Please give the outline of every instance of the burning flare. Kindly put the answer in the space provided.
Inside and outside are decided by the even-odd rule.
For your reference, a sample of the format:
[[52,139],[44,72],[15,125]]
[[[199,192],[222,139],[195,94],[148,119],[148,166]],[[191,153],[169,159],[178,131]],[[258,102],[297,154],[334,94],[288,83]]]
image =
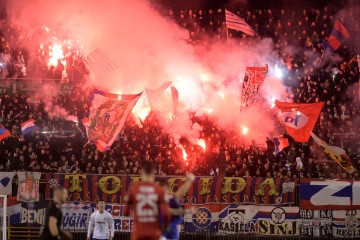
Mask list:
[[59,59],[63,59],[64,57],[64,53],[62,47],[62,45],[58,44],[54,44],[53,46],[49,46],[49,51],[50,49],[49,56],[50,56],[48,64],[50,66],[57,66],[58,60]]
[[248,133],[249,129],[247,127],[243,127],[242,130],[242,134],[245,135]]
[[187,154],[184,148],[182,151],[183,155],[184,162],[185,161],[187,161]]
[[203,148],[204,151],[206,148],[206,144],[204,139],[199,139],[197,143],[199,146]]

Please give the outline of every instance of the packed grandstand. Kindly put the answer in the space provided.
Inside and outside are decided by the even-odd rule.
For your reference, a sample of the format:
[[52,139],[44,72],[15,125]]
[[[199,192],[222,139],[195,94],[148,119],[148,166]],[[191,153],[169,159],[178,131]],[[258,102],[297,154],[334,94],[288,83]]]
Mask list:
[[[26,41],[34,41],[31,37],[35,38],[19,26],[12,25],[7,19],[6,9],[3,9],[1,27],[1,70],[3,86],[1,93],[1,125],[10,131],[11,135],[1,141],[0,157],[0,169],[4,171],[33,171],[67,173],[105,173],[138,174],[141,161],[150,160],[156,162],[159,175],[182,175],[187,169],[178,167],[184,165],[182,150],[174,141],[174,137],[162,131],[160,124],[150,115],[139,125],[130,117],[109,151],[104,153],[97,151],[94,145],[84,145],[87,141],[84,128],[72,121],[52,115],[52,110],[57,107],[78,119],[83,119],[88,110],[87,102],[88,90],[82,87],[87,78],[89,72],[78,49],[66,49],[59,65],[56,58],[49,66],[49,53],[53,50],[47,45],[39,42],[36,57],[31,57],[26,48]],[[325,67],[319,68],[304,53],[308,51],[321,54],[323,50],[321,45],[330,33],[338,9],[330,6],[321,9],[314,6],[303,10],[284,11],[284,9],[238,8],[230,9],[235,13],[243,17],[256,30],[255,38],[271,37],[275,44],[274,52],[281,56],[283,66],[287,65],[288,71],[283,80],[293,101],[299,103],[313,103],[321,101],[325,103],[314,131],[322,140],[345,149],[356,169],[360,168],[359,125],[359,99],[356,84],[360,76],[354,47],[348,47],[346,41],[336,53],[342,58],[336,63],[331,63],[331,71],[324,71]],[[292,141],[281,153],[274,156],[273,150],[233,140],[232,133],[219,127],[204,114],[190,119],[202,127],[201,137],[206,143],[205,150],[197,144],[184,139],[191,170],[198,175],[248,176],[328,178],[358,178],[357,173],[350,175],[322,152],[318,151],[311,140],[307,143],[299,143]],[[175,21],[190,32],[189,44],[206,45],[210,41],[226,38],[225,22],[223,9],[203,9],[177,9],[163,10],[162,14]],[[21,78],[33,79],[55,79],[61,81],[59,94],[45,101],[52,101],[51,113],[47,102],[42,102],[42,97],[25,92],[14,92],[5,84]],[[21,123],[33,118],[39,129],[25,136],[21,135]],[[281,51],[283,47],[291,43],[302,48],[295,56]],[[354,12],[350,10],[348,24],[354,27],[353,32],[358,31],[358,23],[354,21]],[[235,31],[228,37],[240,40],[250,37]],[[265,143],[266,139],[256,139],[257,143]]]
[[[267,239],[270,234],[277,240],[282,236],[338,238],[360,237],[360,202],[359,187],[360,155],[359,16],[359,4],[354,1],[197,1],[189,3],[162,0],[101,3],[81,0],[74,4],[70,1],[39,1],[33,4],[7,1],[0,13],[0,202],[4,194],[9,197],[9,239],[29,239],[34,226],[37,230],[44,226],[46,207],[60,185],[69,191],[68,201],[61,205],[64,216],[62,227],[74,233],[74,239],[84,239],[90,217],[97,207],[96,203],[105,201],[104,207],[114,218],[116,239],[128,238],[133,221],[123,214],[130,185],[140,181],[141,169],[149,161],[155,163],[157,179],[166,179],[172,194],[184,185],[186,172],[195,174],[194,183],[187,194],[181,196],[180,203],[187,211],[195,205],[196,212],[187,212],[181,222],[181,238],[186,239],[224,239],[233,233],[236,240],[246,235],[247,239]],[[0,213],[0,224],[5,225]]]

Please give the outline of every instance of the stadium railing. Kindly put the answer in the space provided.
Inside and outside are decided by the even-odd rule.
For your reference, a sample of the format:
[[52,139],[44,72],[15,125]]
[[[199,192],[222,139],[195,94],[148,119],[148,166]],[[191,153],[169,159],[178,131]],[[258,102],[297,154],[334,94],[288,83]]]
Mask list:
[[74,80],[65,79],[67,80],[62,79],[44,78],[38,78],[32,77],[34,78],[0,78],[0,93],[4,92],[9,94],[16,93],[31,93],[38,92],[44,84],[50,84],[58,86],[64,83],[70,83]]
[[[279,239],[277,240],[288,239],[315,239],[319,240],[324,239],[339,239],[331,234],[335,233],[335,231],[332,227],[334,224],[339,225],[345,225],[345,222],[339,221],[333,221],[324,219],[304,220],[297,219],[292,221],[296,227],[288,236],[282,233],[280,228],[271,235],[261,234],[257,232],[248,233],[240,232],[226,232],[218,230],[219,223],[212,229],[204,229],[198,228],[184,229],[182,224],[180,239],[186,240],[190,239],[199,240],[244,240]],[[38,236],[40,228],[31,226],[24,226],[20,227],[9,227],[9,240],[16,239],[18,240],[23,239],[38,239]],[[81,240],[86,239],[87,228],[65,227],[64,229],[72,233],[73,235],[73,240]],[[120,229],[117,225],[116,228],[114,240],[130,240],[131,227],[125,231]],[[240,220],[236,223],[255,222],[255,229],[259,228],[257,220]],[[343,237],[342,239],[360,239],[360,235],[355,235],[359,237]],[[196,219],[189,218],[191,219],[185,219],[184,222],[191,222]],[[224,219],[216,219],[212,218],[211,221],[219,222]],[[311,235],[304,235],[309,233],[310,228],[316,231],[311,231]],[[325,228],[325,231],[319,231],[320,227]],[[73,222],[77,222],[76,218],[73,217]],[[360,234],[360,230],[355,229],[350,229],[351,230],[358,231]],[[82,219],[83,217],[79,215],[79,220]],[[320,232],[322,232],[322,236],[320,236]],[[283,228],[286,225],[282,224]]]

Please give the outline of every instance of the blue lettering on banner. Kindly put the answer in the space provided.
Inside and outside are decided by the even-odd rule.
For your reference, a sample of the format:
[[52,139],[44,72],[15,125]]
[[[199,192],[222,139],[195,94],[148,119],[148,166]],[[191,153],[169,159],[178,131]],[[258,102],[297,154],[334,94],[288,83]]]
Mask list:
[[87,222],[90,217],[91,216],[85,213],[83,214],[79,214],[65,215],[63,219],[63,227],[67,229],[86,229],[87,227]]

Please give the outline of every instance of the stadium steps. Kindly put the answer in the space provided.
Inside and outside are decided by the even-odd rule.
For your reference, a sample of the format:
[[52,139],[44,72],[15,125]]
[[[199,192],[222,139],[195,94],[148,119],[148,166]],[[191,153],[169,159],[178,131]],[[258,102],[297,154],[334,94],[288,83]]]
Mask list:
[[8,233],[8,239],[11,240],[23,240],[30,239],[28,240],[35,239],[39,239],[39,234],[40,228],[32,227],[10,227]]

